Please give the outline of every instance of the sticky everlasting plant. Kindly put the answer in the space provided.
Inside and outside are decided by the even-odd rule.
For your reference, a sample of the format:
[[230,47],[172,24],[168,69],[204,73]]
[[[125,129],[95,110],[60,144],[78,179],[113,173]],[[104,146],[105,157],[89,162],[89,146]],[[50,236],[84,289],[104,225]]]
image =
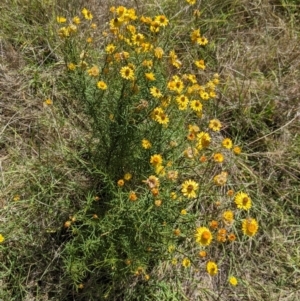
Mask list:
[[[93,21],[93,14],[87,9],[83,9],[80,16],[75,16],[65,25],[66,20],[60,16],[56,19],[59,24],[57,31],[61,40],[66,69],[66,80],[80,102],[92,128],[91,143],[88,147],[92,168],[99,178],[94,193],[98,195],[97,202],[94,195],[87,196],[86,206],[78,210],[75,221],[70,221],[68,228],[73,238],[66,244],[64,254],[65,266],[75,286],[85,281],[99,283],[104,278],[116,290],[129,281],[133,282],[154,281],[157,276],[153,271],[158,263],[165,262],[177,269],[197,267],[203,273],[212,277],[217,275],[222,266],[218,261],[228,253],[237,237],[248,236],[253,237],[259,229],[257,221],[248,215],[253,202],[245,191],[235,192],[231,189],[238,186],[231,178],[231,168],[237,155],[241,154],[241,148],[234,146],[230,138],[221,136],[222,121],[206,113],[217,97],[217,88],[220,80],[218,74],[208,75],[205,59],[198,53],[204,53],[208,40],[201,34],[200,29],[188,28],[185,36],[190,48],[189,60],[175,43],[168,45],[167,40],[177,29],[166,15],[138,16],[134,9],[121,6],[110,8],[111,18],[105,31],[99,33]],[[107,292],[104,284],[98,288],[103,297]],[[101,39],[101,49],[93,45],[95,39]]]

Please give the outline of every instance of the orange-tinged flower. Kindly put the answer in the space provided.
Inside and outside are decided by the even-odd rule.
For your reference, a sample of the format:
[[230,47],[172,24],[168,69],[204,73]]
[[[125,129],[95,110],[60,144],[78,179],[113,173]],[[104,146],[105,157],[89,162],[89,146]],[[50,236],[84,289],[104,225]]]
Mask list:
[[129,200],[133,202],[135,202],[137,200],[137,196],[135,192],[134,191],[130,191],[129,194]]
[[217,229],[219,224],[218,221],[214,220],[211,221],[209,226],[211,227],[209,228],[216,229]]
[[117,183],[119,187],[125,186],[124,185],[125,183],[123,179],[119,179],[121,180],[117,180],[119,181]]

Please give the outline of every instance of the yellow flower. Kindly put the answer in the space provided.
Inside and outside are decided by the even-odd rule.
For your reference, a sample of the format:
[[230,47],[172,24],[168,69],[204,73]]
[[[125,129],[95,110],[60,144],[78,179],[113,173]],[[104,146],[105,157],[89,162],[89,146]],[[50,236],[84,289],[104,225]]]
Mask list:
[[142,142],[142,147],[145,149],[150,149],[152,146],[151,142],[148,140],[147,139],[143,139]]
[[208,93],[204,91],[200,91],[200,93],[199,93],[201,98],[204,100],[208,100],[210,96],[209,95]]
[[175,251],[176,247],[173,245],[169,245],[168,247],[168,251],[169,253],[173,253]]
[[156,87],[154,86],[150,88],[150,93],[153,97],[158,98],[162,97],[163,96],[159,89]]
[[196,2],[196,0],[186,0],[188,4],[189,3],[190,5],[194,5]]
[[170,195],[170,196],[172,200],[176,200],[177,198],[177,194],[175,192],[171,192]]
[[211,139],[210,135],[209,134],[204,132],[201,132],[197,134],[197,146],[196,146],[198,150],[200,150],[209,146]]
[[244,235],[251,236],[251,237],[255,235],[257,233],[258,229],[258,224],[256,220],[252,218],[248,218],[244,220],[243,219],[242,226],[242,230],[244,234]]
[[155,172],[156,174],[161,176],[165,176],[165,167],[161,165],[157,165],[156,167],[155,165]]
[[112,44],[108,44],[105,49],[106,53],[111,54],[115,51],[116,47],[116,46]]
[[134,80],[134,71],[129,66],[125,66],[121,68],[120,73],[122,77],[123,78],[129,80]]
[[208,261],[210,262],[207,262],[206,269],[208,273],[212,276],[216,275],[218,272],[218,268],[216,263],[212,261]]
[[164,27],[168,25],[169,21],[166,17],[167,16],[161,15],[159,15],[155,17],[155,21],[159,23],[159,25]]
[[150,31],[155,33],[159,32],[160,26],[161,26],[159,22],[155,21],[152,21],[150,24]]
[[201,112],[202,110],[202,105],[200,101],[198,100],[193,100],[190,102],[190,106],[193,111],[197,112]]
[[236,286],[238,283],[238,281],[236,277],[232,276],[231,277],[230,276],[228,280],[229,282],[232,286]]
[[163,160],[161,155],[159,154],[154,154],[156,155],[152,155],[150,159],[150,163],[154,166],[157,166],[162,164]]
[[210,120],[209,124],[209,128],[213,130],[214,131],[220,131],[221,127],[222,127],[221,122],[217,119],[213,119],[211,120]]
[[74,16],[76,17],[73,17],[72,22],[73,20],[73,23],[77,25],[81,23],[81,21],[79,17],[78,16]]
[[61,16],[57,16],[56,21],[59,23],[64,23],[68,20],[66,18]]
[[179,110],[186,110],[186,109],[188,105],[189,101],[188,97],[185,96],[185,95],[181,95],[176,97],[176,101],[178,105]]
[[145,76],[147,80],[151,81],[155,81],[155,77],[154,73],[150,72],[151,73],[145,73]]
[[142,66],[146,67],[150,69],[153,67],[153,61],[151,60],[145,60],[142,62]]
[[0,235],[0,243],[4,242],[5,240],[4,236],[1,234]]
[[218,163],[222,163],[224,161],[224,157],[222,153],[215,153],[213,156],[214,161]]
[[145,40],[145,36],[143,34],[139,33],[138,34],[134,34],[131,39],[133,43],[133,44],[138,46],[142,44],[141,43]]
[[53,101],[51,99],[47,99],[44,101],[45,105],[48,105],[49,106],[53,104]]
[[194,62],[196,66],[200,69],[205,70],[206,66],[205,65],[204,60],[200,59],[202,60],[198,60]]
[[90,20],[94,19],[93,18],[93,16],[90,11],[85,8],[83,8],[82,11],[81,11],[85,19]]
[[196,198],[196,192],[198,188],[199,185],[194,181],[192,180],[187,180],[182,184],[182,188],[181,191],[185,197],[186,196],[188,198]]
[[212,235],[209,229],[205,227],[200,227],[196,229],[196,235],[195,233],[196,242],[200,244],[202,246],[206,246],[210,245],[210,244],[212,240]]
[[244,192],[240,192],[236,194],[235,198],[235,202],[237,206],[237,208],[245,210],[249,210],[252,206],[252,202],[250,197],[245,193]]
[[135,192],[134,191],[130,191],[129,196],[129,200],[132,201],[136,201],[137,200],[137,196]]
[[191,262],[188,258],[184,258],[182,261],[182,266],[186,268],[189,267],[190,267],[191,263]]
[[105,82],[101,81],[100,80],[97,84],[97,87],[102,90],[106,90],[107,88],[107,86]]
[[239,155],[241,152],[241,148],[238,146],[234,146],[233,150],[234,154]]
[[95,77],[99,76],[99,74],[100,72],[98,67],[97,66],[93,66],[93,67],[87,70],[87,71],[89,75],[90,76]]
[[227,149],[231,149],[233,145],[232,142],[233,141],[229,138],[225,138],[224,140],[223,138],[222,145],[223,147]]
[[68,63],[67,67],[68,67],[69,70],[74,71],[76,69],[76,65],[73,63]]
[[117,183],[119,187],[125,186],[124,185],[124,181],[125,180],[121,179],[120,180],[119,179]]
[[163,57],[164,53],[163,49],[160,47],[156,47],[154,50],[154,55],[156,58],[161,59]]
[[204,37],[199,37],[197,40],[197,44],[202,45],[203,46],[208,44],[208,39]]
[[161,112],[155,116],[155,119],[159,124],[166,125],[169,123],[169,119],[168,115],[163,112]]
[[182,209],[180,213],[182,215],[186,215],[187,214],[187,210],[186,209]]
[[16,194],[18,195],[16,195],[13,197],[13,201],[19,201],[20,199],[20,195]]
[[197,42],[198,38],[202,37],[201,36],[200,33],[200,29],[196,29],[198,30],[193,30],[190,36],[191,36],[191,40],[193,43]]
[[132,174],[130,173],[125,173],[124,178],[124,180],[128,181],[131,180],[132,176]]
[[199,251],[198,256],[199,254],[199,257],[203,258],[207,256],[207,252],[202,250],[203,251]]
[[180,68],[182,64],[180,60],[178,58],[174,50],[170,51],[170,62],[174,67],[179,68]]
[[225,223],[231,224],[233,222],[234,218],[234,213],[230,210],[226,211],[224,211],[223,214],[223,219]]
[[93,38],[92,37],[88,37],[86,40],[87,43],[92,43],[93,42]]
[[177,258],[173,258],[171,262],[173,264],[171,265],[176,265],[178,262]]

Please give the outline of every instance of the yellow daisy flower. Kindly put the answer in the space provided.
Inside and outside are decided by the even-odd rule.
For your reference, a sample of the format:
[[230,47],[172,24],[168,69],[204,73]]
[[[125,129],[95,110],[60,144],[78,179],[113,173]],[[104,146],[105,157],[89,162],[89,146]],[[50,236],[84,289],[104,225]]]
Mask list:
[[257,221],[253,218],[250,218],[243,220],[242,225],[242,230],[244,234],[244,235],[251,236],[251,237],[255,235],[257,233],[258,229],[258,225]]
[[234,213],[230,210],[226,211],[224,211],[222,216],[225,223],[227,224],[231,224],[233,222],[234,218]]
[[234,154],[239,155],[241,152],[241,148],[238,146],[234,146],[233,149]]
[[186,110],[186,109],[188,105],[189,101],[188,97],[185,96],[185,95],[181,95],[176,97],[176,101],[178,105],[179,110]]
[[130,191],[129,196],[129,200],[132,201],[136,201],[137,200],[137,196],[135,192],[134,191]]
[[115,51],[116,47],[116,46],[112,44],[108,44],[105,49],[106,53],[111,54]]
[[197,146],[196,146],[198,150],[200,150],[209,146],[211,139],[210,135],[209,134],[204,132],[201,132],[197,134]]
[[161,59],[163,57],[164,53],[163,49],[160,47],[156,47],[154,50],[154,55],[156,58]]
[[152,146],[151,142],[148,140],[147,139],[143,139],[142,142],[142,147],[145,149],[150,149]]
[[196,229],[196,235],[195,233],[196,242],[200,244],[202,246],[207,246],[211,244],[212,239],[212,235],[209,229],[205,227],[200,227]]
[[147,80],[151,81],[155,81],[155,76],[153,72],[149,72],[151,73],[145,73],[145,76]]
[[190,102],[190,106],[193,111],[197,112],[201,112],[202,110],[202,105],[200,101],[198,100],[193,100]]
[[186,268],[189,267],[190,267],[191,263],[191,262],[188,258],[184,258],[182,261],[182,266]]
[[163,160],[161,155],[159,154],[154,154],[156,155],[152,155],[150,159],[150,163],[154,166],[157,166],[162,164]]
[[182,188],[181,191],[185,197],[186,196],[188,198],[196,198],[196,191],[198,190],[198,186],[199,186],[195,181],[191,180],[187,180],[182,184]]
[[122,77],[123,78],[127,80],[134,80],[134,73],[133,69],[128,66],[125,66],[121,68],[120,73]]
[[1,234],[0,235],[0,243],[3,243],[5,241],[5,237]]
[[158,98],[162,97],[163,96],[159,89],[156,87],[154,86],[150,88],[150,93],[153,97]]
[[213,119],[211,120],[210,120],[209,124],[209,128],[213,130],[214,131],[220,131],[220,130],[222,126],[221,122],[217,119]]
[[81,11],[85,19],[90,20],[94,19],[93,18],[93,16],[90,11],[85,8],[83,8],[82,11]]
[[168,25],[169,21],[166,17],[165,15],[159,15],[155,17],[155,21],[159,23],[159,25],[164,27]]
[[244,192],[240,192],[236,194],[235,198],[235,202],[237,206],[237,208],[245,210],[249,210],[252,206],[252,201],[250,197],[245,193]]
[[218,272],[218,268],[216,263],[212,261],[208,261],[210,262],[207,262],[206,269],[208,273],[212,276],[215,276]]
[[56,21],[59,23],[64,23],[68,20],[66,18],[61,16],[57,16]]
[[107,84],[104,82],[103,81],[99,81],[97,84],[97,87],[102,90],[106,90],[107,88]]
[[215,153],[213,156],[213,160],[218,163],[222,163],[224,161],[224,157],[222,153]]
[[225,138],[224,140],[223,138],[222,145],[223,147],[229,149],[231,149],[233,145],[232,142],[233,141],[229,138]]
[[200,69],[205,70],[206,66],[205,65],[204,60],[200,59],[202,60],[197,60],[194,62],[196,66]]
[[228,280],[229,282],[232,286],[236,286],[238,283],[238,281],[236,277],[232,276],[231,277],[230,276]]

